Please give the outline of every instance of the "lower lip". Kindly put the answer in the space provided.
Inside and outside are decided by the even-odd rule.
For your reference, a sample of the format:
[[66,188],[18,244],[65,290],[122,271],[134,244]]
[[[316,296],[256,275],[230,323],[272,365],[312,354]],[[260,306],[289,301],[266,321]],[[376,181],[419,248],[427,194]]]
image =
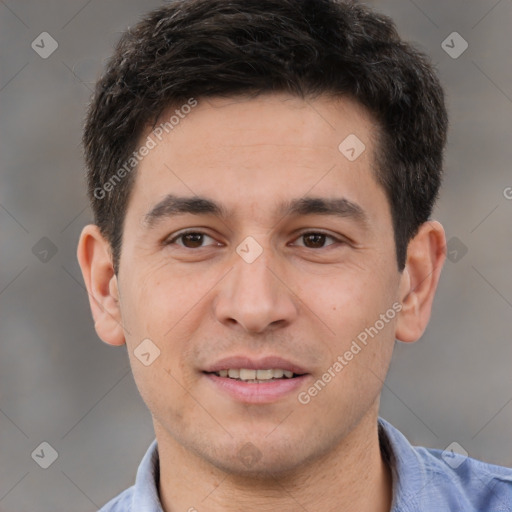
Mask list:
[[270,403],[286,396],[301,387],[309,376],[308,374],[288,379],[280,379],[267,382],[256,383],[246,382],[225,377],[221,377],[211,373],[204,373],[205,376],[218,388],[232,396],[236,400],[248,403]]

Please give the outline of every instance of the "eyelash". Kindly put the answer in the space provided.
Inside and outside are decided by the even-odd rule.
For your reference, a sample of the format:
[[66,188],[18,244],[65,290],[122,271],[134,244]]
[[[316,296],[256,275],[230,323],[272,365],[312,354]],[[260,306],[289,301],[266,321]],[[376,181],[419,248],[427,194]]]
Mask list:
[[[345,241],[327,233],[320,231],[305,231],[307,232],[300,233],[295,240],[297,240],[307,235],[323,235],[327,238],[334,240],[334,244],[330,244],[326,246],[318,248],[312,248],[301,246],[307,249],[317,250],[326,248],[337,243],[345,244]],[[213,239],[214,238],[202,231],[194,230],[188,230],[180,233],[171,238],[164,241],[164,245],[172,245],[179,239],[187,235],[192,234],[196,234],[205,236]],[[183,246],[179,246],[185,249],[194,250],[201,249],[208,246],[203,246],[196,248],[190,248]]]

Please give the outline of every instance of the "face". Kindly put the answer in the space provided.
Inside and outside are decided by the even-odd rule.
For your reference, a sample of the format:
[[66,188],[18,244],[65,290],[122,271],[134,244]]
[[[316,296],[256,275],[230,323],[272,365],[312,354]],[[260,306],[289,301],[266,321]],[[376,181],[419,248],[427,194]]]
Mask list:
[[[396,304],[402,274],[398,273],[390,208],[384,192],[374,179],[375,124],[363,108],[348,99],[319,98],[305,101],[285,95],[269,95],[251,99],[204,99],[168,133],[144,134],[141,143],[150,135],[156,144],[140,162],[126,215],[117,285],[121,318],[135,381],[153,417],[157,435],[222,469],[235,472],[288,471],[331,451],[363,420],[377,417],[378,399],[395,340]],[[160,353],[147,367],[134,355],[144,339],[151,339],[149,354]],[[256,370],[292,370],[294,378],[277,378],[282,372],[252,372]],[[224,376],[230,368],[232,376],[259,378],[257,383]],[[271,375],[276,380],[260,382]]]

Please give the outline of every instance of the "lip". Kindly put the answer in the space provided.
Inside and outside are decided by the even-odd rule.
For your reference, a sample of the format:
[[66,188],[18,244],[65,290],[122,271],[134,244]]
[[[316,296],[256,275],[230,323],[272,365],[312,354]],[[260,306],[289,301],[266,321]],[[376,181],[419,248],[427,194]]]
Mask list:
[[268,356],[256,358],[252,358],[248,356],[230,356],[222,359],[202,370],[208,373],[231,369],[281,369],[291,371],[297,374],[305,374],[309,372],[297,364],[277,356]]
[[275,402],[298,390],[311,376],[310,374],[306,374],[289,379],[285,378],[268,382],[254,383],[241,381],[225,377],[220,377],[213,373],[204,373],[204,375],[211,384],[219,391],[226,393],[239,402],[259,404]]
[[[203,374],[214,387],[219,391],[226,393],[236,400],[245,403],[269,403],[274,402],[297,390],[311,376],[306,369],[295,363],[278,356],[251,357],[244,355],[237,355],[223,358],[204,369]],[[298,377],[278,379],[266,382],[252,383],[219,376],[214,373],[220,371],[230,369],[279,369],[291,371]]]

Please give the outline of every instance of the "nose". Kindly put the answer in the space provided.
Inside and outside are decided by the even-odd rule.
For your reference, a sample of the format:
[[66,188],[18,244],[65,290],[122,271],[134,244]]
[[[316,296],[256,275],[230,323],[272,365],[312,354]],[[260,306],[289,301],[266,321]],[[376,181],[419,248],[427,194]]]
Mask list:
[[285,273],[273,255],[271,249],[265,249],[259,257],[250,263],[234,253],[234,267],[222,282],[214,304],[214,313],[218,321],[231,328],[235,326],[248,332],[255,334],[273,330],[287,326],[298,316],[298,300],[293,291],[293,283],[289,282]]

